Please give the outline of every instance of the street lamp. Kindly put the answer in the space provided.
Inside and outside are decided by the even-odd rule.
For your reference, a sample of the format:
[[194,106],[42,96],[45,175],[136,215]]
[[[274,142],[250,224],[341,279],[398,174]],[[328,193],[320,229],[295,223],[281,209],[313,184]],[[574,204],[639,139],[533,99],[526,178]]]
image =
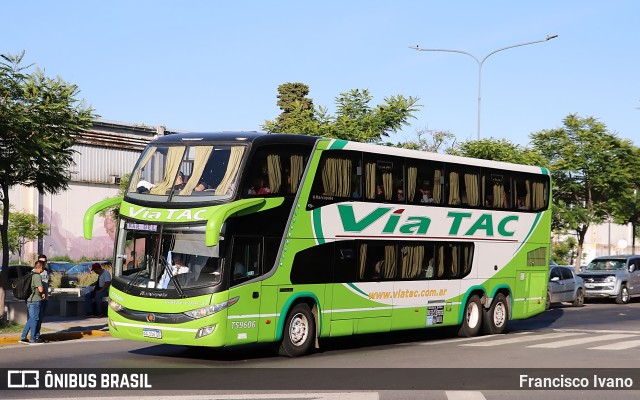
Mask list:
[[447,49],[436,49],[420,48],[418,45],[414,46],[409,46],[409,48],[420,51],[443,52],[447,52],[458,53],[470,56],[477,62],[478,66],[478,102],[477,125],[477,139],[480,140],[480,132],[481,88],[481,83],[482,67],[487,58],[496,53],[509,49],[548,41],[559,36],[557,35],[548,35],[545,39],[517,44],[497,49],[491,52],[481,59],[481,60],[472,54],[464,51]]
[[634,188],[634,213],[631,221],[632,227],[632,254],[635,255],[636,230],[637,221],[638,217],[637,202],[637,188]]

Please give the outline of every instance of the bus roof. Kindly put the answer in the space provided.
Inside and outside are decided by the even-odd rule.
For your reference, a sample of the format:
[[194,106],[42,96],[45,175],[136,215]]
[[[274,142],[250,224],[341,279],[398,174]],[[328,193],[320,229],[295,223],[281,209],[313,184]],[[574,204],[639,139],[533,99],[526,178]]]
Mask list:
[[346,141],[299,134],[286,134],[242,131],[234,132],[196,132],[171,134],[159,137],[150,144],[162,144],[191,143],[199,141],[210,141],[233,142],[256,144],[280,143],[285,144],[313,144],[320,139],[329,140],[330,144],[327,149],[351,150],[417,159],[421,159],[442,162],[450,162],[474,166],[501,169],[539,174],[549,174],[545,168],[518,164],[435,153],[366,143]]
[[298,144],[313,144],[320,138],[313,136],[295,134],[273,134],[261,132],[251,132],[239,131],[237,132],[196,132],[173,134],[162,136],[152,141],[152,144],[170,144],[190,142],[205,141],[237,142],[244,143],[275,143]]

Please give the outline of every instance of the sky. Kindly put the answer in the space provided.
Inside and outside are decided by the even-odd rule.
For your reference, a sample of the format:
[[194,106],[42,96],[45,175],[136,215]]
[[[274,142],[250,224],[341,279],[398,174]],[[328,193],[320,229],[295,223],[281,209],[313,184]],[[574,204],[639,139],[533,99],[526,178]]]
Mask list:
[[108,1],[20,1],[3,2],[0,47],[1,54],[26,52],[24,60],[79,87],[80,95],[102,119],[186,131],[261,131],[261,124],[278,116],[277,86],[291,81],[308,84],[314,104],[335,111],[335,97],[352,89],[369,89],[373,107],[396,95],[419,97],[420,108],[408,126],[388,139],[392,141],[413,140],[419,130],[445,130],[455,134],[457,142],[477,138],[479,67],[472,57],[459,53],[416,51],[409,46],[464,51],[480,59],[497,49],[540,40],[558,34],[555,39],[496,52],[484,61],[481,71],[480,136],[504,139],[527,147],[531,133],[560,127],[568,114],[596,117],[617,135],[640,145],[640,2],[632,0],[443,1],[419,0],[261,1],[257,0],[215,1],[112,0]]

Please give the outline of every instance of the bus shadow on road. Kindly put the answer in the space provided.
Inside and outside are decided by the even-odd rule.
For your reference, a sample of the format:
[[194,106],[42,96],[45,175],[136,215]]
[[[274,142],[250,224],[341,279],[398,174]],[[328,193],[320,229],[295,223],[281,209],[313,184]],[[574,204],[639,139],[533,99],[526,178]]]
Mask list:
[[[313,351],[310,355],[314,354],[319,355],[329,353],[337,350],[343,352],[369,350],[393,345],[444,339],[457,337],[458,326],[438,328],[399,331],[383,333],[365,334],[334,338],[325,338],[320,340],[320,348]],[[140,355],[170,358],[174,361],[184,359],[186,363],[192,360],[225,361],[240,361],[278,358],[277,344],[251,344],[226,348],[214,348],[168,345],[160,344],[133,350],[129,353]],[[288,358],[282,357],[282,361]]]
[[522,331],[526,331],[549,328],[553,326],[565,313],[563,309],[565,305],[554,305],[548,310],[534,317],[524,320],[509,321],[508,326],[508,330],[513,332]]

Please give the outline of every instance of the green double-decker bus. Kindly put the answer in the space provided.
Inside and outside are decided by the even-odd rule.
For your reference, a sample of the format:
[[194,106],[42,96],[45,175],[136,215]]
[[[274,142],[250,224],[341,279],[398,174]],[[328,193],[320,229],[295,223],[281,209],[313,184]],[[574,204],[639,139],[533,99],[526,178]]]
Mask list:
[[318,338],[458,325],[461,336],[504,332],[508,320],[528,318],[545,310],[551,218],[549,172],[543,168],[452,156],[310,136],[249,133],[193,133],[166,135],[149,143],[133,170],[125,198],[102,201],[85,213],[84,235],[90,240],[96,212],[120,204],[108,314],[110,333],[114,337],[168,344],[221,347],[261,342],[278,342],[281,355],[299,356],[318,346]]

